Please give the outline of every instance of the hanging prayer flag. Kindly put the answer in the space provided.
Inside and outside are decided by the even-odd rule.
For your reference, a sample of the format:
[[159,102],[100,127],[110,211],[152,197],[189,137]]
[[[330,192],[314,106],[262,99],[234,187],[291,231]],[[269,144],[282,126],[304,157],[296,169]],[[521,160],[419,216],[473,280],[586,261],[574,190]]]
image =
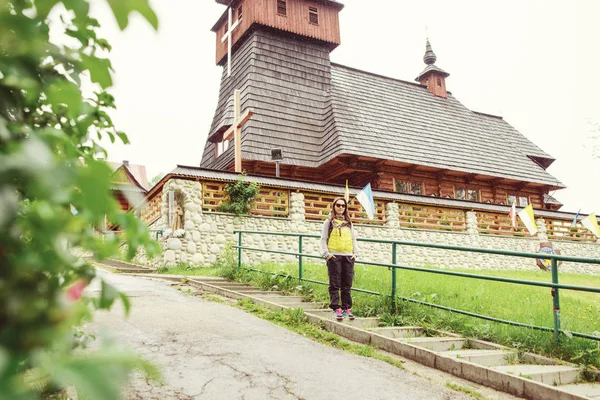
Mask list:
[[576,227],[577,223],[577,219],[581,210],[582,209],[579,209],[576,214],[572,222],[571,227]]
[[528,230],[531,236],[535,235],[537,232],[537,227],[535,222],[533,209],[532,204],[531,203],[517,214],[521,219]]
[[345,198],[346,202],[349,202],[349,195],[348,180],[346,180],[345,194]]
[[365,210],[369,219],[371,220],[374,218],[375,210],[375,204],[374,202],[370,183],[368,183],[357,195],[356,197],[359,201]]
[[581,220],[582,225],[592,232],[596,237],[600,238],[600,229],[598,224],[597,219],[594,213],[591,213],[585,218]]
[[514,202],[513,202],[509,215],[510,216],[513,229],[516,230],[518,226],[517,219],[516,206]]

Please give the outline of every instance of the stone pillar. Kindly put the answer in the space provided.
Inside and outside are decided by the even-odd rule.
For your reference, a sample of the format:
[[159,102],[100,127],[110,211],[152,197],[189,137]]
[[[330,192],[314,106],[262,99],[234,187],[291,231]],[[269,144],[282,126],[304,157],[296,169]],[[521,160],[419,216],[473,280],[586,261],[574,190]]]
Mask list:
[[546,221],[542,218],[538,218],[540,219],[535,220],[538,231],[537,233],[537,237],[539,240],[546,241],[548,240],[547,232],[545,222]]
[[471,211],[467,211],[466,214],[466,223],[467,233],[473,235],[477,235],[478,233],[478,225],[476,212]]
[[386,204],[386,219],[385,226],[389,228],[400,228],[399,213],[399,208],[397,203],[390,202]]
[[305,212],[304,193],[292,192],[290,194],[290,219],[295,222],[305,222]]

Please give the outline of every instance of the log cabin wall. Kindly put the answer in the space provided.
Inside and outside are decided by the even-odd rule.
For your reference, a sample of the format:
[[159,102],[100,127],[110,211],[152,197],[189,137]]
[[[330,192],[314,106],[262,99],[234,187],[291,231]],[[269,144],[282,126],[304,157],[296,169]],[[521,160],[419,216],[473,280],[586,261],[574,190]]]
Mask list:
[[[420,170],[409,167],[383,166],[377,171],[361,175],[350,170],[336,179],[330,179],[332,167],[327,165],[316,168],[301,167],[283,164],[280,167],[280,176],[293,179],[341,184],[348,178],[350,186],[359,187],[371,183],[374,189],[392,192],[396,191],[394,186],[395,182],[404,181],[422,185],[422,195],[456,199],[455,190],[459,188],[477,190],[479,194],[479,202],[484,203],[509,205],[508,196],[524,197],[537,209],[544,209],[543,195],[548,192],[539,186],[524,187],[523,182],[507,183],[493,180],[475,179],[469,180],[466,175],[460,176],[456,172],[444,173]],[[251,161],[243,161],[243,169],[251,174],[270,176],[275,176],[275,165],[271,163]]]
[[[300,0],[286,0],[286,15],[278,14],[277,0],[240,0],[233,5],[234,10],[232,18],[233,23],[237,20],[240,7],[242,8],[242,19],[237,27],[232,33],[232,45],[235,45],[254,24],[258,24],[287,32],[330,43],[332,49],[341,43],[339,19],[339,10],[332,6],[318,1]],[[222,37],[226,34],[228,27],[228,18],[226,13],[215,26],[216,38],[216,63],[220,65],[226,61],[228,45],[227,41],[222,42]],[[317,9],[318,24],[309,21],[309,8]]]

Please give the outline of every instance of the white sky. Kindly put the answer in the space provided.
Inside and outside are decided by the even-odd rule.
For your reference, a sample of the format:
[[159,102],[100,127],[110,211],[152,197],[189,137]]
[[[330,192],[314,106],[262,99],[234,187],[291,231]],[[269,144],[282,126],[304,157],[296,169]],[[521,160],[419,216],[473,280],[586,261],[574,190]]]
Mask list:
[[[506,0],[501,2],[476,0],[344,0],[345,8],[340,14],[342,43],[330,56],[333,62],[411,82],[424,67],[425,34],[426,26],[437,60],[436,65],[448,72],[447,87],[458,100],[473,110],[502,116],[528,138],[557,159],[548,170],[568,187],[553,194],[564,204],[563,211],[600,212],[598,175],[600,171],[600,154],[593,155],[593,146],[600,147],[599,127],[594,130],[591,123],[600,124],[600,79],[597,75],[600,58],[598,42],[600,38],[600,0]],[[128,146],[107,144],[110,160],[147,165],[149,179],[160,173],[167,173],[178,164],[199,165],[218,97],[221,69],[215,65],[215,34],[209,30],[226,8],[210,0],[150,0],[160,20],[159,32],[155,32],[138,15],[134,15],[127,30],[120,32],[105,5],[94,6],[94,14],[103,25],[102,34],[113,46],[111,58],[115,71],[113,92],[119,109],[112,115],[117,128],[126,132],[132,143]]]

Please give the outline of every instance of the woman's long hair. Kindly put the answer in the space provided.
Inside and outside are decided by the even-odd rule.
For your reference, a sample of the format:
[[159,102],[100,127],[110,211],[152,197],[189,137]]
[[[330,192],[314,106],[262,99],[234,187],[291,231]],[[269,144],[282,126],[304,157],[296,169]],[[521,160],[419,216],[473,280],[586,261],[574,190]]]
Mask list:
[[348,209],[348,204],[345,198],[343,197],[336,197],[331,204],[331,213],[330,211],[329,218],[332,222],[336,215],[335,208],[335,204],[340,201],[344,203],[346,207],[345,208],[343,213],[343,217],[345,221],[347,221],[349,225],[352,225],[352,222],[349,216]]

